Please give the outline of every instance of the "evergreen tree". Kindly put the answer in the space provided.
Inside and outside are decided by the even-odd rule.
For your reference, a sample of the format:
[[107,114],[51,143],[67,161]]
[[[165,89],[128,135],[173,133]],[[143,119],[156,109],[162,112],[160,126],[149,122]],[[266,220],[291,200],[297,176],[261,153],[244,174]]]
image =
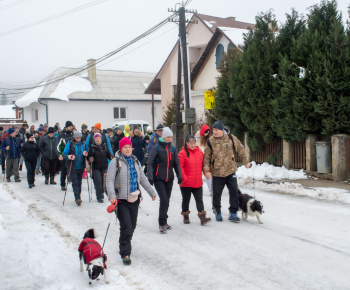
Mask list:
[[276,32],[278,29],[274,14],[270,11],[264,14],[259,14],[256,18],[255,31],[252,30],[246,35],[242,57],[236,63],[234,69],[235,73],[231,75],[230,86],[235,100],[241,113],[241,119],[247,129],[248,135],[248,144],[253,151],[261,151],[264,147],[264,142],[267,143],[273,141],[277,134],[272,130],[271,115],[271,108],[270,104],[272,96],[272,89],[274,80],[273,75],[277,73],[277,69],[278,59],[276,53]]
[[[171,101],[172,102],[169,102],[164,114],[163,121],[163,125],[168,127],[171,128],[171,124],[174,123],[176,123],[176,96],[174,96]],[[181,98],[180,109],[181,110],[183,110],[184,109],[183,98]],[[183,126],[182,118],[182,114],[180,112],[180,128],[184,127]]]

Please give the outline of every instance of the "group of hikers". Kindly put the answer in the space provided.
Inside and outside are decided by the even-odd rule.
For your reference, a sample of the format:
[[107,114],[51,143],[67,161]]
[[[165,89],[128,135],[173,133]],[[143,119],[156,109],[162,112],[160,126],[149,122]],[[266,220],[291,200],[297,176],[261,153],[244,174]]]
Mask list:
[[10,128],[3,134],[1,148],[3,157],[2,164],[4,174],[4,163],[6,163],[6,180],[10,182],[11,175],[15,175],[15,182],[19,182],[19,169],[20,159],[24,158],[27,171],[28,186],[32,189],[35,185],[35,173],[39,173],[38,169],[39,156],[43,157],[41,164],[45,177],[45,184],[56,184],[55,175],[60,171],[60,188],[65,191],[68,181],[71,180],[76,204],[81,206],[81,187],[84,174],[89,173],[94,182],[97,202],[104,203],[104,192],[111,203],[109,212],[114,211],[120,224],[119,252],[125,266],[130,264],[131,240],[136,227],[139,205],[142,199],[141,185],[154,201],[158,195],[160,201],[158,219],[159,230],[163,235],[173,228],[168,223],[168,212],[175,172],[182,196],[182,215],[184,224],[190,224],[190,213],[189,206],[192,193],[195,200],[200,224],[204,225],[211,221],[204,208],[203,197],[203,179],[205,179],[212,197],[212,207],[216,221],[222,222],[221,205],[221,195],[226,184],[229,192],[229,220],[235,223],[241,221],[236,214],[239,208],[237,179],[235,173],[237,169],[235,153],[239,155],[246,168],[251,167],[243,146],[237,137],[231,134],[229,129],[219,119],[211,128],[204,124],[196,134],[187,136],[183,148],[178,152],[172,144],[173,134],[170,128],[159,124],[154,131],[149,125],[145,134],[135,124],[132,129],[126,124],[125,131],[118,127],[101,130],[101,123],[96,123],[89,132],[86,124],[81,125],[81,131],[74,130],[72,122],[67,121],[62,132],[58,124],[49,128],[40,136],[37,131],[31,132],[26,123],[20,128]]

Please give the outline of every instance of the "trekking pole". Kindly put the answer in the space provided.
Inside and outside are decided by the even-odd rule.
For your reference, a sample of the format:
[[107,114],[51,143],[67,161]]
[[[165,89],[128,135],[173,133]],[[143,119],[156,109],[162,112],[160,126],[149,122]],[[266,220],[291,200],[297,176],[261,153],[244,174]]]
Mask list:
[[140,209],[148,216],[150,215],[140,207],[142,206],[139,206]]
[[103,250],[104,246],[108,232],[110,226],[110,222],[109,222],[105,236],[102,248]]
[[68,180],[70,176],[72,164],[73,160],[71,160],[69,172],[67,176],[67,180],[66,185],[64,198],[63,205],[64,206],[66,196],[68,185]]
[[[86,177],[87,177],[88,193],[89,197],[89,203],[90,201],[90,192],[89,183],[88,172],[85,173],[87,173]],[[85,156],[85,162],[87,162],[87,158]]]
[[90,172],[91,185],[90,187],[91,189],[89,197],[91,201],[92,199],[92,181],[93,179],[92,174],[93,166],[93,162],[91,162],[91,174]]

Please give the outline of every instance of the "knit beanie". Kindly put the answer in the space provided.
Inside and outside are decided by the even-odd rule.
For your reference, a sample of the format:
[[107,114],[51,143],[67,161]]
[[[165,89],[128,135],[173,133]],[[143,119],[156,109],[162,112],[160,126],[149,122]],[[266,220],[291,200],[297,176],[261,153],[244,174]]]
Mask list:
[[53,127],[49,127],[47,132],[48,134],[53,133],[54,133],[54,128]]
[[32,134],[28,133],[27,132],[26,136],[28,140],[33,136]]
[[162,138],[164,141],[164,138],[171,136],[173,136],[173,133],[169,127],[164,127],[163,130]]
[[43,127],[39,127],[38,131],[41,132],[39,131],[43,131]]
[[11,128],[9,128],[8,131],[9,135],[10,135],[15,132],[15,130]]
[[73,124],[71,121],[70,121],[66,121],[65,126],[66,128],[74,125]]
[[86,124],[84,122],[81,127],[81,129],[87,129],[88,128]]
[[160,131],[163,130],[164,126],[162,124],[158,124],[157,128],[156,126],[156,131]]
[[152,132],[153,130],[154,129],[150,126],[147,127],[147,132]]
[[74,131],[74,138],[81,138],[82,137],[82,133],[78,131]]
[[150,136],[149,135],[145,135],[144,138],[145,141],[150,140]]
[[98,137],[102,138],[102,135],[99,133],[95,133],[93,137],[93,138],[97,138]]
[[222,121],[220,120],[219,120],[215,122],[213,126],[213,129],[224,130],[224,125]]
[[126,145],[128,145],[132,146],[131,140],[129,138],[125,137],[124,137],[120,140],[119,145],[119,149],[121,152],[122,148]]
[[125,130],[130,130],[130,126],[128,125],[126,125],[125,128]]
[[96,129],[101,130],[101,123],[97,123],[92,127],[94,128],[98,128]]

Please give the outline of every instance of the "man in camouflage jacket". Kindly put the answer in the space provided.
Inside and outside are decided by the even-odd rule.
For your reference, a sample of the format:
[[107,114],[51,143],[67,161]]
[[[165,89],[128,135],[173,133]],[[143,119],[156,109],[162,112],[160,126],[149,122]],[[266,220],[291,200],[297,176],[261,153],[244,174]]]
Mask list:
[[207,179],[213,178],[212,182],[213,190],[213,196],[212,200],[214,213],[217,221],[222,221],[221,210],[221,198],[224,187],[227,186],[229,191],[229,199],[230,205],[229,210],[230,214],[229,219],[234,222],[239,222],[239,219],[236,214],[239,208],[238,197],[238,190],[237,179],[235,173],[237,170],[237,165],[235,159],[235,152],[237,152],[241,158],[246,168],[250,168],[251,164],[246,156],[244,147],[236,136],[230,135],[224,133],[224,125],[222,121],[216,121],[213,126],[213,135],[209,138],[204,151],[204,166],[203,170]]

